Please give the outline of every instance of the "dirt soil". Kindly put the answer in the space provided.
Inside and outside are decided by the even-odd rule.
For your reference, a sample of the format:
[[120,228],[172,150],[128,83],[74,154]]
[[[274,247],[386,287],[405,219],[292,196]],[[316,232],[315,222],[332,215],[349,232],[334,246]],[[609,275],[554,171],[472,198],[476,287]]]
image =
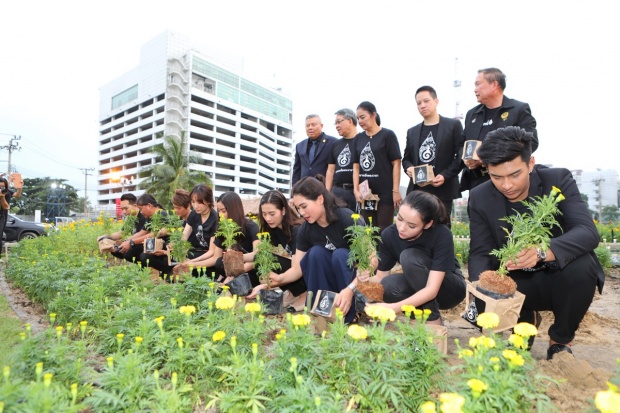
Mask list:
[[[597,294],[577,333],[573,346],[574,357],[566,353],[560,353],[552,361],[546,361],[546,351],[548,343],[547,331],[553,320],[553,313],[542,311],[543,319],[539,332],[532,349],[532,354],[537,361],[538,368],[541,374],[555,378],[559,383],[550,385],[546,392],[560,412],[582,412],[592,409],[592,400],[597,391],[607,389],[606,383],[613,375],[617,365],[616,360],[620,358],[620,281],[620,268],[615,268],[607,278],[602,295]],[[40,331],[48,326],[45,310],[40,305],[32,303],[21,290],[14,288],[4,279],[3,267],[0,271],[0,290],[7,298],[10,305],[20,319],[25,323],[30,323],[34,332]],[[468,343],[469,337],[479,335],[478,331],[459,316],[465,309],[465,302],[453,309],[441,313],[448,328],[448,364],[459,363],[454,342],[457,337],[461,343]]]

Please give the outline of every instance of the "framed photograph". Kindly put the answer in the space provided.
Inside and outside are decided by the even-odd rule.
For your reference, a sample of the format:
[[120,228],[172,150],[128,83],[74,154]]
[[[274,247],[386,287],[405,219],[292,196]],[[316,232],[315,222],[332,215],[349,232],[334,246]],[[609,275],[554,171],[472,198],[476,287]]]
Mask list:
[[331,291],[323,290],[318,290],[311,313],[315,315],[321,316],[326,318],[331,321],[335,321],[335,312],[334,303],[337,293]]
[[414,173],[412,176],[413,183],[419,186],[424,186],[429,184],[435,178],[432,166],[428,165],[422,165],[414,167]]
[[477,151],[482,142],[477,140],[468,140],[464,142],[463,153],[462,159],[465,160],[479,160],[478,156],[477,155]]

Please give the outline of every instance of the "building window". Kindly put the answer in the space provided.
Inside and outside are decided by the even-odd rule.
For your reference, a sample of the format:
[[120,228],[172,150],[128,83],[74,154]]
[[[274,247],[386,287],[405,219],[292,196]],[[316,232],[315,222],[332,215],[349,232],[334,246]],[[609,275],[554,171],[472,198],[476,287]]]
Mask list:
[[138,85],[136,84],[130,88],[112,97],[111,104],[111,109],[113,110],[133,100],[137,99],[138,95]]

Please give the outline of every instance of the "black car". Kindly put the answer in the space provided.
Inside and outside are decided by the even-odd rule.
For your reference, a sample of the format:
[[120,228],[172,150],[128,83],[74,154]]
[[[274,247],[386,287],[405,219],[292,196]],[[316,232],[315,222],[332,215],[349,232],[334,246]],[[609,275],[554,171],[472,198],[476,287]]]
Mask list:
[[3,239],[8,242],[19,241],[23,239],[32,239],[45,234],[46,228],[41,224],[21,220],[21,219],[9,213],[6,225],[4,230]]

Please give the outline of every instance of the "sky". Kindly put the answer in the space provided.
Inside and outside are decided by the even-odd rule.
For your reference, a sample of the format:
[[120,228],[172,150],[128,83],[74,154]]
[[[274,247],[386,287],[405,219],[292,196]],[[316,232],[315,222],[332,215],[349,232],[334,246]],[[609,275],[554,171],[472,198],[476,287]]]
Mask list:
[[[421,122],[413,96],[418,86],[431,85],[438,91],[440,114],[451,117],[464,114],[477,103],[472,89],[478,68],[499,67],[507,76],[506,96],[529,103],[537,121],[540,146],[535,155],[537,162],[574,170],[619,169],[620,147],[616,125],[620,92],[620,28],[614,1],[544,1],[492,2],[453,0],[439,1],[280,1],[268,0],[186,1],[137,0],[127,1],[22,0],[0,4],[0,146],[7,146],[12,136],[20,136],[19,150],[12,152],[12,164],[25,178],[49,177],[66,179],[83,195],[86,180],[83,169],[98,168],[99,89],[139,64],[140,47],[167,29],[186,36],[198,51],[219,51],[242,61],[243,76],[265,85],[280,88],[294,101],[293,129],[296,142],[305,138],[304,117],[313,112],[322,116],[325,133],[336,136],[333,112],[344,107],[355,109],[360,102],[368,99],[376,105],[383,126],[396,132],[403,152],[407,129]],[[88,197],[95,200],[96,176],[88,175]],[[0,149],[0,171],[7,171],[8,150]],[[453,81],[459,79],[463,85],[455,90]]]

